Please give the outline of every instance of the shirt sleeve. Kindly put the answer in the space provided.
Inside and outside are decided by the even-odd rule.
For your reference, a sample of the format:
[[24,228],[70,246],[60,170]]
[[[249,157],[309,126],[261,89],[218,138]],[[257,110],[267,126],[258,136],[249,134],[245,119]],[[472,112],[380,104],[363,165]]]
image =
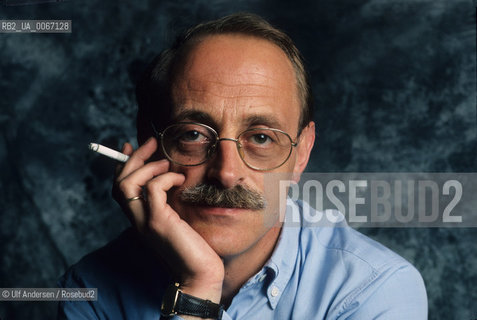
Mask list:
[[412,266],[409,265],[398,270],[377,286],[375,290],[365,290],[349,305],[354,307],[352,312],[347,312],[338,319],[357,320],[367,320],[371,319],[382,320],[399,320],[404,319],[423,320],[427,320],[428,307],[427,304],[427,296],[423,280],[419,272]]

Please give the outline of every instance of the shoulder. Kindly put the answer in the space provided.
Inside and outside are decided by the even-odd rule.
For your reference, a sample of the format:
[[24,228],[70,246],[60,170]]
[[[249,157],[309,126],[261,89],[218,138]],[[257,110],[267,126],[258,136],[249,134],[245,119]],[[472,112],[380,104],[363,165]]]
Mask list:
[[[321,294],[330,298],[330,304],[334,306],[336,313],[349,316],[365,309],[381,309],[405,311],[418,310],[408,316],[414,319],[424,319],[427,312],[427,299],[424,283],[420,274],[412,264],[394,252],[377,242],[344,224],[335,226],[315,227],[302,227],[299,236],[299,252],[301,268],[306,274],[308,269],[313,268],[315,272],[309,274],[321,283],[326,283],[327,289]],[[305,203],[298,203],[300,207],[309,206]],[[373,318],[372,312],[366,315]]]
[[[377,272],[381,271],[390,267],[411,266],[409,262],[397,254],[381,244],[350,227],[344,221],[333,224],[315,224],[315,225],[303,223],[299,237],[301,252],[303,255],[314,254],[318,251],[331,257],[335,256],[345,263],[361,265]],[[301,202],[297,203],[301,210],[315,210],[306,203]],[[341,213],[335,210],[331,210],[331,215],[338,217],[342,217]]]
[[[89,282],[97,278],[102,278],[98,275],[108,271],[118,272],[122,267],[122,261],[130,261],[126,257],[130,255],[133,250],[131,250],[132,242],[134,238],[130,228],[120,234],[117,238],[111,241],[104,246],[94,251],[89,253],[83,257],[77,262],[69,267],[64,276],[59,281],[67,283],[68,281],[77,280],[81,280],[81,282]],[[88,283],[82,283],[86,285]]]
[[97,301],[72,301],[60,302],[58,312],[58,319],[81,319],[85,318],[94,319],[112,318],[116,319],[131,318],[146,318],[159,314],[157,301],[161,301],[162,295],[170,280],[168,273],[164,271],[160,262],[156,255],[141,242],[135,232],[131,228],[123,232],[120,236],[101,248],[85,256],[78,262],[70,267],[60,279],[58,285],[64,288],[97,288]]
[[75,264],[71,266],[60,280],[67,284],[67,280],[74,280],[85,286],[101,284],[110,281],[116,282],[117,277],[124,281],[132,280],[137,281],[142,278],[150,280],[150,273],[157,274],[161,274],[162,268],[160,261],[155,254],[144,245],[134,230],[130,228],[123,232],[115,239],[104,246],[88,254]]

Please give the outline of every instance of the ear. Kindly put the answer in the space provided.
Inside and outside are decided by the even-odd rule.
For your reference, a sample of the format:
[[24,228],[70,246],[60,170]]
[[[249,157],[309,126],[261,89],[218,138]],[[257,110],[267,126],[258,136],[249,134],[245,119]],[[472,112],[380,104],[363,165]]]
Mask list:
[[297,156],[293,172],[292,180],[296,183],[298,183],[301,175],[303,171],[304,171],[309,160],[310,154],[314,144],[315,138],[315,124],[312,120],[302,131],[301,135],[300,135],[297,147]]

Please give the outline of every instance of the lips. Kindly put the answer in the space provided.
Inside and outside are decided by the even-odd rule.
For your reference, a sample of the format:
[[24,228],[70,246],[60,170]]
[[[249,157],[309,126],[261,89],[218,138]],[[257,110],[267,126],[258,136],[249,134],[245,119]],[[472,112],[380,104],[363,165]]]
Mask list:
[[229,217],[235,217],[248,211],[250,210],[239,208],[238,208],[216,207],[204,205],[199,205],[197,206],[193,206],[192,209],[201,215],[205,215]]

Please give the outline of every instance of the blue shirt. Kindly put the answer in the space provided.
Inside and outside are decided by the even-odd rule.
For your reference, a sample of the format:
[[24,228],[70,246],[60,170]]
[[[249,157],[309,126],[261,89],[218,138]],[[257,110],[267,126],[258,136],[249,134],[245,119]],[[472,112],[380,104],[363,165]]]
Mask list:
[[[341,225],[333,227],[284,226],[277,245],[270,259],[260,271],[243,285],[224,314],[222,319],[255,319],[259,320],[276,319],[352,319],[356,320],[427,319],[427,298],[423,281],[418,271],[408,262],[385,247],[347,226]],[[123,319],[158,320],[160,316],[160,307],[164,291],[171,282],[170,277],[152,252],[148,250],[134,231],[130,229],[105,247],[84,257],[80,262],[70,268],[60,280],[60,286],[72,288],[83,287],[98,288],[98,301],[60,302],[58,319]],[[312,211],[306,203],[289,201],[288,205],[302,213],[303,208]],[[183,318],[175,315],[174,320]]]

